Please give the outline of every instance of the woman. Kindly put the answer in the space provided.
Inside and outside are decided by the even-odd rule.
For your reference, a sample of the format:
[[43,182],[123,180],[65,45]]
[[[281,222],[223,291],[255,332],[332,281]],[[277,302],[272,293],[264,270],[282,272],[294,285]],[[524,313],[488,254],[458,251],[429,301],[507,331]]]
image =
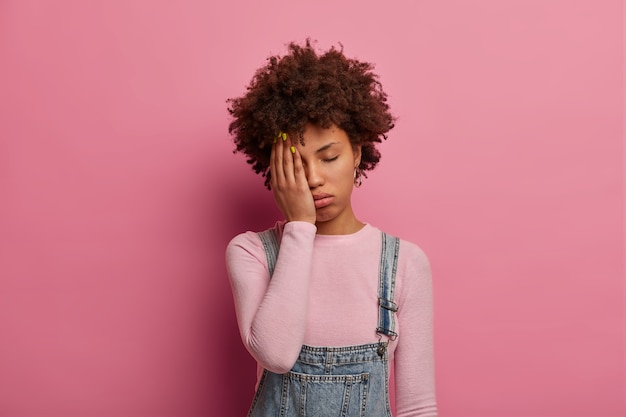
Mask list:
[[308,40],[305,45],[290,44],[288,55],[269,57],[267,65],[257,71],[245,95],[229,100],[232,119],[229,129],[238,150],[245,153],[255,172],[263,174],[285,219],[263,233],[246,232],[234,238],[227,247],[226,259],[242,341],[259,366],[256,393],[248,416],[392,416],[388,393],[390,364],[394,363],[397,416],[437,416],[434,387],[431,271],[426,255],[414,244],[397,239],[358,219],[351,206],[352,187],[359,186],[366,171],[373,169],[381,158],[376,146],[393,126],[386,96],[370,64],[347,58],[335,47],[319,55]]

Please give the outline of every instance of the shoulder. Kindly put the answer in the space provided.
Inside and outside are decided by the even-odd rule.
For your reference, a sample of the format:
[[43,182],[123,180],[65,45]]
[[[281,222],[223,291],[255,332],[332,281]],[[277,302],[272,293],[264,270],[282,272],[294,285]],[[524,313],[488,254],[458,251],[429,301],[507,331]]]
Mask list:
[[260,236],[260,234],[266,233],[270,232],[276,234],[276,236],[281,236],[284,226],[284,222],[277,222],[275,225],[267,229],[260,231],[247,231],[239,234],[234,237],[230,241],[227,246],[227,251],[229,248],[238,247],[246,248],[253,247],[258,247],[262,246],[262,242]]
[[228,244],[226,248],[226,256],[227,260],[233,258],[247,255],[263,259],[264,249],[260,234],[268,232],[274,233],[278,236],[281,236],[284,225],[284,222],[278,222],[270,228],[260,232],[248,231],[236,235]]
[[421,247],[414,243],[400,238],[400,246],[399,261],[401,260],[414,265],[429,266],[430,264],[428,257],[425,252]]
[[411,292],[416,291],[420,293],[429,292],[428,288],[431,286],[432,278],[432,273],[429,259],[424,250],[416,244],[402,239],[400,247],[400,252],[398,260],[398,272],[401,276],[399,280],[401,282],[400,287],[406,291]]
[[423,249],[419,246],[411,241],[406,240],[387,232],[385,232],[373,226],[370,227],[375,230],[381,233],[384,233],[390,236],[397,238],[400,242],[399,247],[398,262],[404,264],[408,263],[414,265],[429,265],[428,257]]
[[272,228],[257,232],[247,231],[236,236],[231,240],[227,246],[227,253],[238,248],[240,249],[263,250],[262,234],[266,236],[271,235],[275,237],[279,244],[285,239],[294,240],[297,242],[302,241],[313,241],[316,235],[316,226],[307,222],[292,222],[278,221]]
[[[424,250],[416,244],[408,240],[400,239],[397,269],[396,275],[397,301],[399,305],[403,306],[412,305],[425,305],[432,295],[432,274],[430,261]],[[406,312],[406,307],[402,309]]]
[[[431,265],[428,257],[425,251],[417,244],[411,241],[397,237],[399,240],[399,247],[397,268],[398,280],[401,286],[409,284],[405,281],[431,281]],[[386,233],[392,237],[393,234]]]

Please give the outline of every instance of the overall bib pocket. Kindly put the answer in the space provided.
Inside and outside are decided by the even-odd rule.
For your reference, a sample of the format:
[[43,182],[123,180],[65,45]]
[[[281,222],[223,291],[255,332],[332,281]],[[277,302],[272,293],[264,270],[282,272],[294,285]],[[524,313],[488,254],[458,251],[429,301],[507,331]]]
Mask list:
[[282,376],[287,380],[288,402],[287,408],[296,412],[299,417],[331,416],[344,417],[364,417],[366,408],[368,395],[369,372],[352,375],[314,375],[290,372]]

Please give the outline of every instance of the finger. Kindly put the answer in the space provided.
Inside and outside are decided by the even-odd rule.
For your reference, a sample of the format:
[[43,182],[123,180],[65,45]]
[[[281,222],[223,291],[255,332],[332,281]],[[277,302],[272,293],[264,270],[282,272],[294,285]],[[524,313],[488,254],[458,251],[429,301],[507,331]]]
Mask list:
[[295,180],[297,185],[304,188],[308,188],[308,183],[304,169],[302,160],[299,152],[296,147],[293,155],[294,173]]
[[269,167],[270,179],[270,186],[273,191],[276,187],[276,167],[275,169],[276,161],[275,163],[276,155],[276,144],[274,143],[271,148],[270,161]]
[[273,168],[276,176],[276,184],[279,185],[283,183],[285,179],[284,175],[283,162],[283,149],[284,147],[282,138],[279,137],[274,145],[274,164]]
[[295,149],[292,144],[291,139],[288,135],[287,140],[283,144],[283,159],[282,163],[283,169],[283,173],[285,180],[289,183],[295,183],[295,179],[293,163],[293,154],[292,150]]

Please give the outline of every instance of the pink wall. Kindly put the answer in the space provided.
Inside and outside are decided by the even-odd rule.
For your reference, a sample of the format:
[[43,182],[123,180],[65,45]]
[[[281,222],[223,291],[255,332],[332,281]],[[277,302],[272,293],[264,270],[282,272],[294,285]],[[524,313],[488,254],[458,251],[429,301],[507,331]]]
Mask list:
[[399,120],[382,151],[383,162],[354,196],[358,217],[421,245],[430,257],[434,270],[438,399],[442,417],[616,417],[625,415],[624,292],[624,100],[624,5],[618,0],[344,1],[211,1],[1,1],[0,8],[0,417],[61,416],[243,416],[253,393],[254,365],[239,341],[223,259],[225,245],[238,231],[268,227],[278,216],[271,197],[228,141],[226,99],[239,94],[269,53],[282,53],[286,42],[312,36],[324,48],[342,41],[346,54],[375,62]]

